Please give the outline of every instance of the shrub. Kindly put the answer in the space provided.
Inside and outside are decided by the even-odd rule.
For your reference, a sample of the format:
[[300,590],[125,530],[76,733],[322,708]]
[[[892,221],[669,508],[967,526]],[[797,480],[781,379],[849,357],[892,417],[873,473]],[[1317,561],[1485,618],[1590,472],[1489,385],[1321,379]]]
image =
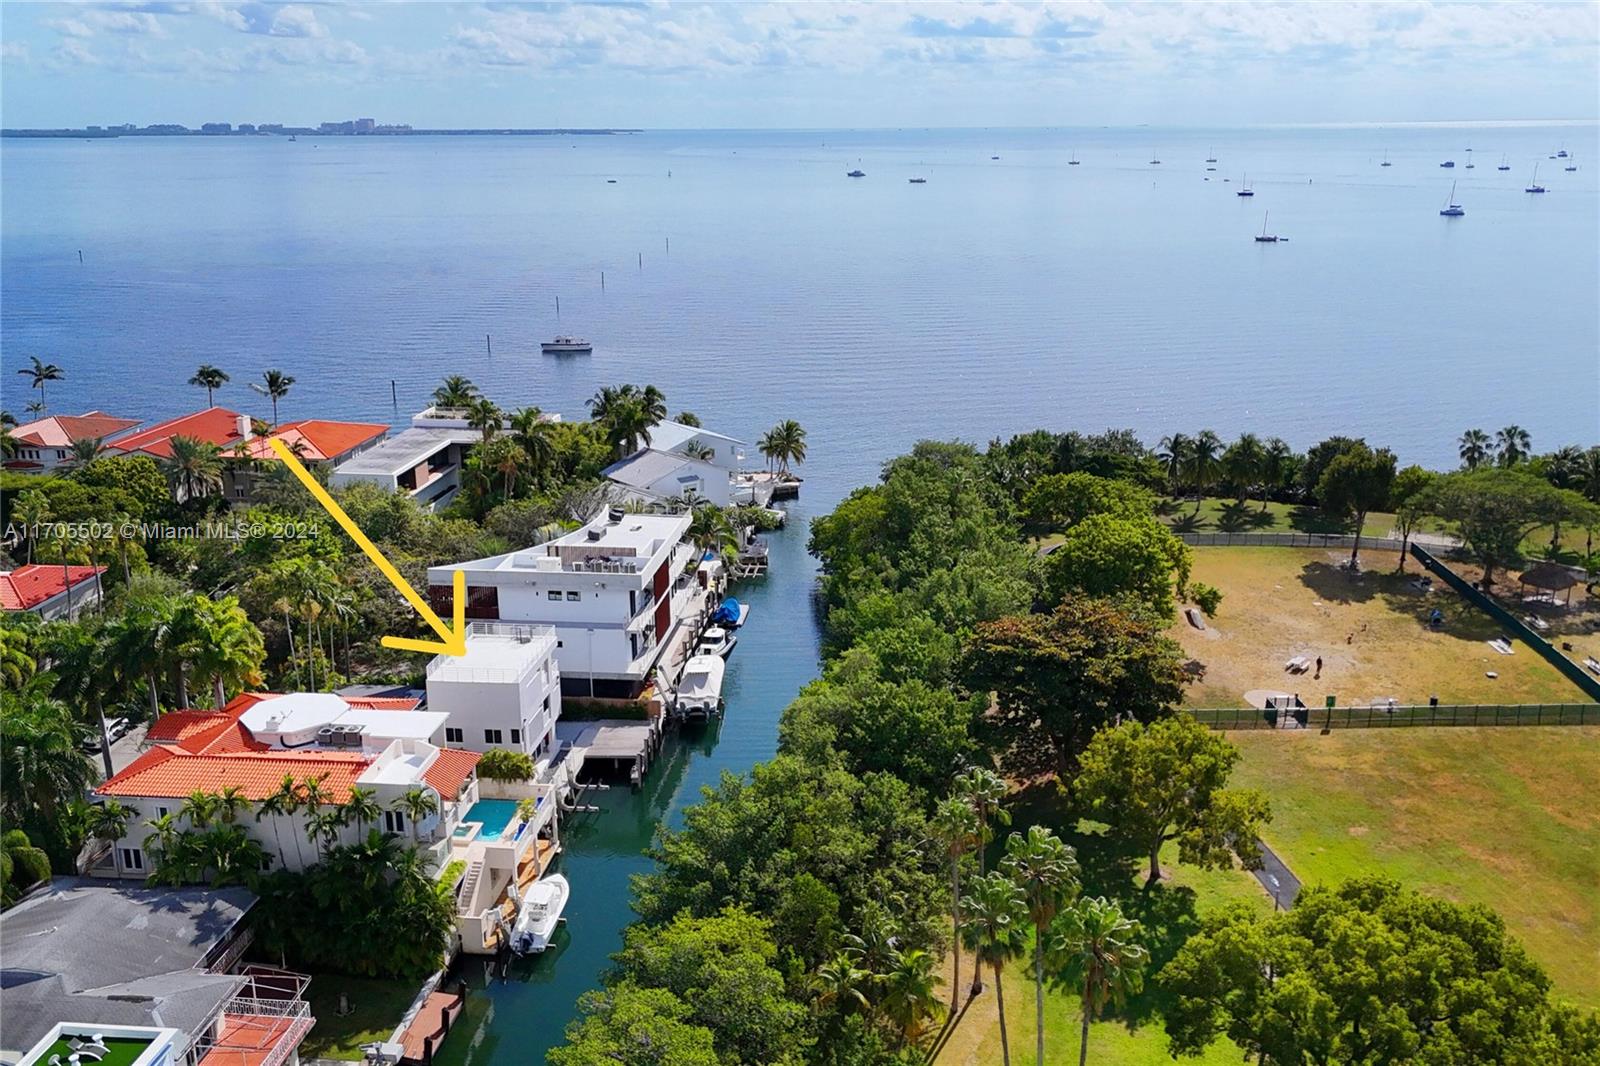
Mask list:
[[1193,582],[1190,587],[1191,598],[1207,616],[1214,617],[1218,611],[1224,595],[1219,589],[1201,582]]
[[524,753],[507,749],[495,748],[484,754],[477,766],[477,774],[484,779],[506,782],[527,780],[533,776],[534,768],[531,758]]

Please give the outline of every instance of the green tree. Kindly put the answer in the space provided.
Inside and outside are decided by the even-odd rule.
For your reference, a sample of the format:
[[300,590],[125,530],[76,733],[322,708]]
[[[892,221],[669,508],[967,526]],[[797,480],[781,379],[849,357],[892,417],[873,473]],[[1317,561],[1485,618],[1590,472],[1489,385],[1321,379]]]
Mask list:
[[508,782],[526,781],[532,778],[534,771],[533,763],[530,757],[523,752],[505,748],[493,748],[482,755],[477,765],[477,774],[481,779]]
[[665,989],[641,989],[625,984],[586,993],[579,1000],[579,1017],[566,1027],[567,1045],[550,1051],[546,1059],[554,1066],[722,1066],[713,1043],[712,1032],[687,1020],[690,1009]]
[[1227,868],[1235,857],[1248,869],[1260,868],[1259,828],[1271,818],[1266,796],[1254,790],[1226,788],[1227,780],[1240,754],[1230,743],[1185,713],[1148,724],[1132,721],[1099,732],[1084,751],[1073,793],[1094,815],[1145,849],[1151,863],[1146,886],[1153,886],[1161,879],[1160,850],[1167,841],[1177,840],[1182,862],[1204,868]]
[[19,829],[10,829],[0,835],[0,907],[9,907],[26,891],[42,881],[49,881],[51,874],[50,858],[43,849],[34,846],[27,834]]
[[417,842],[420,823],[440,811],[439,797],[433,790],[414,787],[405,792],[393,805],[393,809],[403,812],[410,826],[413,842]]
[[354,826],[359,834],[370,824],[375,822],[381,817],[383,809],[376,801],[374,792],[371,788],[351,787],[349,796],[339,809],[341,817]]
[[435,406],[443,408],[460,409],[469,407],[473,401],[479,398],[479,393],[475,385],[466,377],[459,375],[449,375],[443,379],[442,383],[434,392],[432,398]]
[[1084,519],[1066,532],[1063,541],[1046,559],[1046,578],[1053,600],[1060,602],[1073,592],[1093,596],[1133,596],[1164,619],[1170,619],[1174,611],[1174,592],[1185,587],[1191,564],[1191,550],[1154,517],[1099,514]]
[[1157,457],[1161,464],[1166,477],[1169,492],[1175,496],[1181,493],[1187,482],[1189,474],[1193,449],[1193,441],[1188,435],[1181,432],[1162,438],[1158,446]]
[[1391,489],[1390,504],[1396,515],[1395,530],[1401,534],[1402,544],[1397,565],[1397,573],[1404,572],[1411,537],[1420,527],[1424,514],[1418,505],[1418,501],[1438,475],[1417,465],[1411,465],[1398,471]]
[[190,437],[175,435],[169,441],[171,454],[162,464],[179,502],[203,498],[221,490],[223,483],[223,458],[216,445]]
[[526,468],[540,487],[546,483],[555,455],[555,448],[552,439],[551,424],[538,407],[526,407],[512,414],[509,421],[511,439],[522,452],[526,462]]
[[[959,932],[962,924],[961,905],[961,867],[963,857],[979,845],[979,825],[977,815],[971,802],[958,793],[940,801],[929,820],[934,840],[941,846],[949,863],[951,894],[952,927]],[[953,966],[949,1015],[955,1016],[959,1002],[961,965],[961,940],[958,935],[952,944]]]
[[[277,848],[280,866],[287,866],[287,858],[284,851],[279,819],[293,817],[302,807],[301,789],[292,774],[285,774],[276,790],[256,803],[255,820],[258,824],[265,818],[272,817],[274,837]],[[296,845],[297,859],[301,858],[297,840]]]
[[1408,890],[1391,880],[1372,878],[1306,888],[1290,911],[1259,918],[1242,907],[1210,916],[1161,971],[1158,981],[1171,1000],[1165,1022],[1173,1054],[1197,1055],[1223,1035],[1263,1062],[1354,1066],[1380,1062],[1433,1063],[1461,1066],[1479,1063],[1586,1063],[1600,1052],[1600,1025],[1550,1001],[1548,978],[1506,932],[1500,917],[1481,905],[1463,905]]
[[1294,457],[1292,450],[1281,438],[1274,437],[1269,439],[1263,447],[1260,471],[1262,486],[1262,511],[1265,512],[1269,498],[1273,492],[1284,488],[1290,479]]
[[1418,509],[1454,524],[1469,551],[1483,568],[1482,588],[1492,590],[1496,567],[1516,565],[1522,559],[1521,546],[1527,535],[1537,528],[1559,522],[1578,524],[1594,521],[1595,508],[1575,492],[1555,487],[1523,469],[1490,468],[1444,474],[1416,497]]
[[[1245,501],[1251,488],[1264,483],[1265,450],[1256,434],[1244,433],[1224,451],[1220,461],[1223,477],[1234,489],[1241,504]],[[1263,505],[1266,500],[1266,492],[1263,484]]]
[[261,633],[250,621],[236,598],[231,596],[218,600],[195,595],[183,601],[178,610],[185,620],[179,624],[188,636],[178,652],[192,667],[197,683],[212,685],[213,705],[220,710],[226,703],[228,689],[237,691],[261,682],[261,667],[265,654]]
[[275,431],[278,424],[278,402],[286,396],[295,382],[295,378],[284,373],[280,370],[270,369],[263,373],[264,390],[271,402],[273,415],[272,420],[272,427]]
[[763,455],[776,462],[780,473],[788,473],[791,462],[797,464],[803,463],[807,455],[806,432],[799,422],[791,419],[780,422],[764,435],[759,447]]
[[[1145,722],[1160,716],[1183,699],[1181,651],[1153,620],[1122,610],[1107,600],[1072,597],[1062,602],[1050,615],[1021,615],[980,625],[965,650],[958,671],[967,689],[996,696],[987,724],[1019,771],[1037,771],[1048,766],[1066,778],[1092,735],[1107,724],[1131,717]],[[1040,739],[1047,743],[1047,758],[1041,759]]]
[[1503,467],[1512,467],[1528,458],[1531,454],[1531,438],[1529,432],[1514,423],[1498,431],[1496,435],[1496,460]]
[[1462,434],[1458,440],[1458,454],[1465,469],[1475,470],[1482,466],[1491,456],[1492,440],[1486,432],[1480,429],[1469,429]]
[[1006,853],[1000,867],[1022,891],[1034,933],[1033,957],[1036,1009],[1036,1065],[1043,1066],[1045,1053],[1044,989],[1045,981],[1046,934],[1061,908],[1075,897],[1079,889],[1079,868],[1074,849],[1066,845],[1048,829],[1034,825],[1025,834],[1012,833],[1006,841]]
[[1375,451],[1362,444],[1343,450],[1328,463],[1316,487],[1316,495],[1324,509],[1343,516],[1352,521],[1354,538],[1350,562],[1352,570],[1358,567],[1362,527],[1369,512],[1388,504],[1396,475],[1396,461],[1393,453],[1385,449]]
[[40,413],[44,411],[46,386],[48,382],[64,379],[64,370],[54,363],[44,363],[36,356],[30,356],[31,366],[18,369],[17,373],[30,378],[30,387],[39,390],[39,401]]
[[220,369],[209,364],[202,364],[193,376],[188,380],[188,384],[192,386],[206,388],[208,396],[208,407],[214,407],[214,391],[227,383],[230,379],[229,375]]
[[1039,529],[1067,529],[1094,514],[1108,514],[1130,517],[1150,516],[1154,511],[1155,499],[1148,491],[1133,483],[1094,476],[1083,471],[1064,474],[1050,474],[1040,477],[1024,495],[1022,501],[1023,512],[1029,524]]
[[1139,942],[1140,925],[1124,916],[1116,903],[1101,897],[1083,899],[1060,913],[1053,925],[1050,950],[1058,981],[1078,994],[1081,1014],[1079,1066],[1086,1064],[1090,1021],[1099,1018],[1108,1002],[1121,1006],[1129,996],[1141,991],[1148,953]]
[[989,965],[993,970],[1002,1048],[1002,1062],[1009,1066],[1009,1042],[1005,1019],[1002,973],[1003,964],[1022,953],[1022,928],[1028,921],[1026,900],[1022,889],[1003,873],[996,872],[975,878],[961,904],[966,919],[960,933],[975,956],[975,966]]
[[936,987],[943,981],[936,973],[938,959],[931,953],[920,948],[896,953],[891,966],[880,976],[882,1014],[893,1026],[901,1046],[916,1046],[924,1037],[937,1005]]

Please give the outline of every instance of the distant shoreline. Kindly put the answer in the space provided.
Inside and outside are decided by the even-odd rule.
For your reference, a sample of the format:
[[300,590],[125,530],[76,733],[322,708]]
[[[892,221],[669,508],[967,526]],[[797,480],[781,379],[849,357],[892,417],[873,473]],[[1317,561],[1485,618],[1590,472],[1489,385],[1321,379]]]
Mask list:
[[285,128],[279,130],[263,131],[208,131],[185,129],[48,129],[10,128],[0,129],[0,137],[43,139],[101,139],[163,137],[219,138],[304,136],[311,137],[396,137],[429,135],[438,136],[590,136],[642,134],[643,129],[620,129],[598,128],[591,129],[531,128],[441,129],[378,130],[360,133],[329,132],[312,128]]

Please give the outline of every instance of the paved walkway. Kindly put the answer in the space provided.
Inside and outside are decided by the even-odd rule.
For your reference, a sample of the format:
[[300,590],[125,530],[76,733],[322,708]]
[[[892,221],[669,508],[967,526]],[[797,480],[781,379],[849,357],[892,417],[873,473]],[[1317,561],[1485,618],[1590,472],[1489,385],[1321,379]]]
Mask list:
[[1251,872],[1274,900],[1276,909],[1282,910],[1291,907],[1301,890],[1303,884],[1274,851],[1263,842],[1259,845],[1264,867]]

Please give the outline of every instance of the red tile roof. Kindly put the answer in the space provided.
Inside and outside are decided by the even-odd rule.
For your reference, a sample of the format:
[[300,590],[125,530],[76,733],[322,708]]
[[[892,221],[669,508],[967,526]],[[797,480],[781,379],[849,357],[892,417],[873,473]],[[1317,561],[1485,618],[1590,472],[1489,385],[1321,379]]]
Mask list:
[[139,425],[141,420],[117,417],[101,411],[92,411],[85,414],[52,416],[17,426],[12,431],[12,436],[20,442],[36,446],[67,448],[73,441],[109,437]]
[[146,734],[147,742],[172,744],[187,748],[197,739],[218,731],[223,727],[235,721],[235,717],[223,711],[206,709],[172,711],[160,716],[149,728]]
[[9,611],[29,610],[66,591],[69,579],[74,588],[93,579],[96,575],[105,571],[106,567],[27,564],[12,571],[0,572],[0,608]]
[[182,798],[197,790],[215,793],[233,785],[246,798],[256,802],[276,793],[285,775],[298,779],[319,778],[332,804],[345,802],[361,773],[373,762],[370,755],[344,752],[259,750],[210,754],[193,754],[176,747],[163,745],[150,749],[117,774],[103,782],[96,791],[102,796],[121,796]]
[[[389,428],[386,424],[347,422],[314,419],[282,424],[270,436],[282,440],[293,450],[300,444],[299,457],[309,461],[323,461],[336,460],[350,451],[387,433]],[[250,442],[249,449],[252,458],[260,460],[277,460],[278,456],[267,438],[255,438]]]
[[265,699],[275,698],[275,693],[240,693],[221,710],[207,709],[169,712],[156,720],[147,731],[146,740],[151,743],[172,745],[192,754],[214,754],[269,750],[269,745],[256,741],[238,720],[246,710]]
[[421,698],[403,697],[343,696],[344,702],[355,708],[381,710],[415,710],[421,703]]
[[445,800],[453,801],[458,798],[461,787],[472,773],[481,757],[479,753],[454,749],[440,749],[438,756],[424,772],[423,776],[426,783],[438,791]]
[[208,409],[165,421],[115,441],[111,447],[124,452],[142,452],[161,457],[170,457],[172,453],[170,440],[174,435],[198,439],[226,449],[242,438],[238,430],[239,413],[220,407],[213,407]]

